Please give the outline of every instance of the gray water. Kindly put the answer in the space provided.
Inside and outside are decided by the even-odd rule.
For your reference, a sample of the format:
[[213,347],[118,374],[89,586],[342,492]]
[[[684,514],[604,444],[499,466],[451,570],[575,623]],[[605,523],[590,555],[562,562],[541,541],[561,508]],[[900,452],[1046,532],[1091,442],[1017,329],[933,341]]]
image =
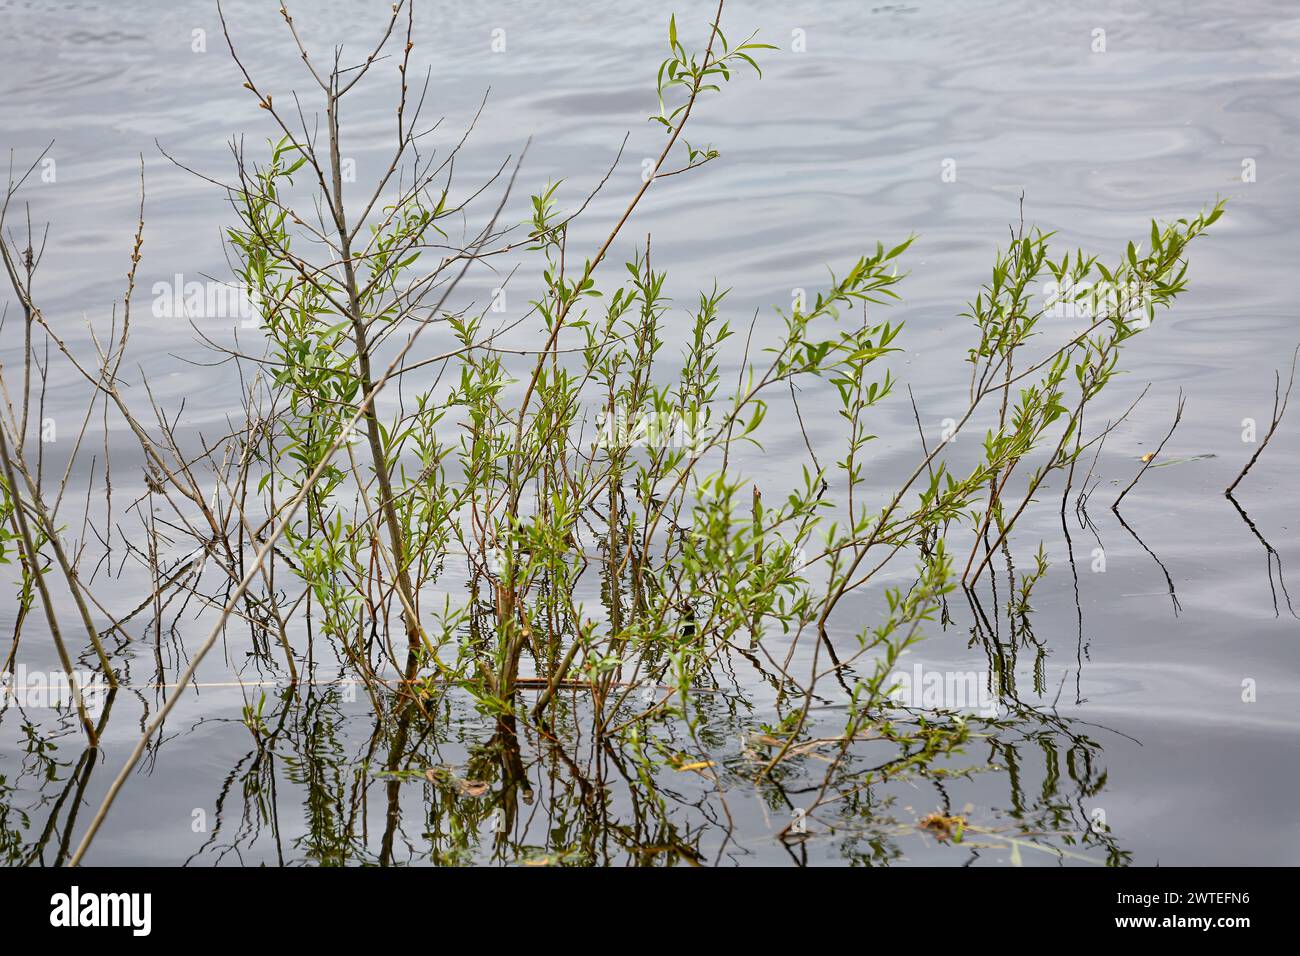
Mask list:
[[[861,830],[815,834],[792,849],[775,839],[790,811],[737,783],[727,798],[737,829],[729,834],[703,780],[684,772],[667,781],[672,837],[638,831],[627,792],[613,788],[602,837],[590,839],[578,782],[544,755],[525,760],[538,801],[520,807],[520,846],[494,858],[653,862],[656,840],[691,842],[704,862],[969,862],[1294,863],[1299,859],[1300,627],[1277,575],[1299,566],[1293,475],[1300,456],[1294,409],[1236,495],[1249,523],[1222,491],[1258,446],[1241,440],[1245,418],[1268,428],[1276,368],[1285,373],[1300,335],[1295,288],[1300,202],[1300,9],[1287,2],[1191,3],[920,2],[896,4],[742,2],[727,5],[732,34],[750,25],[782,49],[700,109],[687,138],[720,148],[717,162],[652,188],[618,249],[627,255],[648,231],[679,303],[718,280],[739,323],[760,309],[759,333],[798,288],[814,289],[863,252],[916,233],[900,304],[906,353],[896,365],[932,435],[964,407],[963,357],[973,332],[960,313],[987,277],[995,249],[1020,219],[1058,232],[1058,252],[1080,246],[1113,260],[1150,222],[1192,214],[1222,195],[1229,211],[1191,251],[1190,290],[1124,353],[1126,374],[1096,415],[1120,414],[1150,382],[1148,397],[1103,446],[1090,513],[1096,537],[1069,517],[1077,574],[1073,576],[1054,505],[1016,534],[1025,558],[1044,539],[1054,567],[1034,595],[1036,643],[1020,650],[1021,696],[1051,717],[1007,730],[1004,750],[968,749],[975,776],[881,788]],[[146,235],[131,360],[150,374],[155,399],[197,430],[237,413],[229,369],[179,362],[206,358],[190,326],[149,315],[150,289],[174,276],[229,278],[220,232],[231,216],[219,190],[172,164],[157,149],[217,179],[233,169],[226,141],[243,134],[250,151],[272,135],[227,51],[210,3],[0,2],[0,142],[24,169],[52,139],[53,181],[34,181],[21,196],[50,231],[38,285],[45,313],[75,351],[92,349],[84,322],[104,323],[123,290],[144,162]],[[447,820],[484,821],[423,781],[349,780],[371,733],[364,703],[323,701],[294,735],[312,756],[255,757],[239,712],[250,692],[226,685],[188,693],[167,724],[163,742],[128,783],[87,863],[454,862]],[[486,179],[532,137],[520,184],[527,193],[563,176],[578,196],[600,180],[630,133],[621,161],[570,242],[595,245],[639,182],[642,158],[658,151],[663,131],[648,123],[669,10],[645,3],[420,4],[416,61],[432,69],[429,115],[442,117],[451,143],[492,91],[456,175],[464,184]],[[9,709],[0,721],[0,846],[9,862],[58,862],[66,832],[75,840],[161,696],[150,689],[117,698],[102,748],[85,774],[75,722]],[[234,0],[225,7],[241,58],[279,99],[309,83],[272,5]],[[327,1],[294,9],[308,46],[366,49],[388,5]],[[361,181],[381,170],[391,91],[380,82],[360,91],[343,120]],[[942,844],[913,826],[926,812],[961,809],[984,828],[1063,848],[1076,856]],[[904,390],[879,411],[870,486],[883,488],[916,457],[916,426]],[[986,656],[959,625],[934,631],[906,660],[945,670],[987,668]],[[758,482],[790,481],[805,456],[801,433],[788,419],[751,468]],[[86,392],[56,359],[44,412],[70,440],[80,426]],[[448,708],[447,725],[467,729],[439,752],[456,777],[473,778],[482,735],[471,709]],[[732,711],[764,690],[740,670],[715,706],[717,760],[733,767]],[[1168,431],[1180,387],[1188,407],[1162,458],[1124,502],[1125,529],[1108,506]],[[117,614],[137,604],[148,584],[130,570],[101,586]],[[200,674],[213,685],[241,674],[243,650],[234,640]],[[677,8],[683,34],[700,38],[712,8]],[[1081,847],[1071,838],[1102,813],[1110,843]],[[6,371],[20,366],[22,347],[11,320],[0,345]],[[152,639],[133,650],[141,683],[156,665]],[[53,667],[51,650],[25,638],[27,667]],[[339,781],[339,804],[321,805],[320,777]],[[183,647],[165,644],[162,667],[174,677]],[[0,597],[0,637],[13,630],[11,598]],[[121,466],[122,495],[141,483],[137,467]],[[71,486],[84,496],[90,462],[81,460]],[[833,423],[810,416],[810,436],[829,435]],[[57,749],[34,749],[27,720]],[[207,629],[198,623],[180,641],[191,649]],[[492,860],[486,841],[462,858]],[[1095,547],[1104,548],[1106,572],[1092,570]],[[229,342],[229,322],[203,331]],[[115,424],[111,444],[131,447]]]

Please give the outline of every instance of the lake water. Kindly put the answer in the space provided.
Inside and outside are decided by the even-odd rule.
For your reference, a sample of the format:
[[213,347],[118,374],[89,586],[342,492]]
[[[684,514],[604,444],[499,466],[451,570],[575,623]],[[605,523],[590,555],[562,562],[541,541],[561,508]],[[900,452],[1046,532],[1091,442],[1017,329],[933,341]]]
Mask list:
[[[729,3],[729,36],[751,28],[782,48],[700,107],[686,138],[722,152],[705,168],[655,184],[614,252],[628,256],[648,231],[678,304],[717,280],[739,325],[758,309],[760,340],[797,289],[815,289],[866,251],[916,235],[895,316],[907,323],[895,371],[912,389],[927,433],[963,410],[971,323],[961,316],[1019,218],[1057,233],[1058,253],[1079,246],[1112,260],[1155,219],[1177,219],[1227,196],[1228,212],[1191,250],[1190,289],[1124,352],[1124,374],[1092,417],[1118,416],[1150,382],[1148,396],[1103,445],[1086,529],[1068,512],[1074,575],[1051,486],[1015,538],[1023,562],[1042,539],[1053,567],[1034,593],[1033,635],[1003,636],[1024,711],[951,762],[975,773],[909,779],[850,796],[844,826],[793,842],[776,839],[819,774],[752,788],[736,728],[763,719],[769,691],[740,665],[707,703],[702,734],[726,786],[726,813],[710,780],[669,769],[649,792],[599,749],[570,762],[525,733],[515,762],[467,703],[449,702],[422,757],[437,779],[359,769],[388,762],[365,697],[320,687],[290,713],[276,748],[258,751],[241,716],[260,697],[237,635],[214,652],[121,795],[85,861],[92,864],[580,862],[1047,864],[1276,864],[1300,862],[1300,626],[1284,587],[1300,602],[1300,567],[1294,475],[1300,463],[1300,412],[1292,410],[1231,502],[1222,494],[1268,430],[1277,369],[1284,379],[1300,334],[1295,278],[1300,255],[1300,10],[1289,2],[975,3]],[[231,213],[220,192],[159,154],[220,179],[233,169],[227,141],[242,134],[252,155],[272,133],[227,52],[210,3],[0,2],[0,140],[24,169],[52,139],[51,159],[19,197],[50,230],[37,287],[45,314],[76,353],[93,350],[85,320],[102,327],[123,290],[144,162],[146,225],[130,363],[149,373],[154,398],[193,434],[239,411],[231,367],[212,365],[186,322],[151,316],[155,284],[230,275],[221,241]],[[531,137],[520,194],[564,177],[570,204],[602,177],[630,135],[610,181],[569,239],[574,248],[593,248],[619,213],[664,134],[644,118],[655,110],[654,75],[666,45],[666,6],[580,1],[557,8],[535,3],[419,4],[415,75],[431,70],[427,114],[446,117],[438,143],[452,144],[491,91],[456,173],[459,183],[484,181]],[[62,863],[161,698],[157,677],[173,678],[208,628],[193,607],[156,642],[150,613],[132,620],[131,688],[115,696],[100,753],[85,754],[75,719],[11,705],[0,718],[0,860]],[[310,82],[272,5],[233,0],[224,6],[241,58],[281,103]],[[294,9],[307,46],[362,52],[378,34],[388,5],[325,1]],[[358,90],[344,117],[344,147],[363,182],[382,171],[392,72]],[[882,490],[917,459],[916,421],[902,388],[877,412],[868,487]],[[991,660],[957,609],[905,658],[906,668],[985,673]],[[43,414],[58,426],[46,480],[56,484],[85,409],[86,391],[55,355]],[[805,439],[788,417],[748,468],[764,487],[796,479]],[[120,554],[94,585],[113,614],[129,612],[149,591],[146,576]],[[111,422],[116,494],[126,503],[143,484],[129,433]],[[1125,500],[1122,524],[1108,507],[1169,430],[1180,388],[1187,410],[1160,459]],[[956,844],[915,825],[933,811],[963,814],[982,835]],[[17,660],[31,672],[58,666],[43,628],[30,622]],[[0,345],[7,381],[22,364],[21,326],[10,314]],[[683,39],[702,41],[712,6],[677,8]],[[16,613],[8,586],[0,600],[0,650],[7,649]],[[85,496],[90,452],[75,467],[68,497]],[[504,767],[515,767],[526,782],[498,801]],[[836,422],[813,412],[809,437],[830,438]],[[1242,440],[1245,419],[1259,423],[1256,444]],[[472,296],[492,288],[486,275],[466,286]],[[229,343],[230,322],[203,331]],[[97,414],[88,449],[105,444]],[[835,699],[820,718],[835,733]]]

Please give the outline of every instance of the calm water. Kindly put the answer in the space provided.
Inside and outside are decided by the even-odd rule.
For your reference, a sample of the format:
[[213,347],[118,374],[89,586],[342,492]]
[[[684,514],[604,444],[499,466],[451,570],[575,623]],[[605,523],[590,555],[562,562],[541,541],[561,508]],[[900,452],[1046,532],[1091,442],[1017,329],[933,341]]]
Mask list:
[[[1125,353],[1127,373],[1092,418],[1119,413],[1151,382],[1147,400],[1104,444],[1089,531],[1069,516],[1076,575],[1054,506],[1044,507],[1015,537],[1024,560],[1043,539],[1054,567],[1036,591],[1033,640],[1010,637],[1020,701],[1036,710],[979,740],[952,764],[978,773],[892,784],[851,800],[853,822],[788,847],[775,839],[810,782],[794,774],[761,794],[748,785],[735,727],[763,716],[769,693],[758,676],[738,665],[707,703],[704,736],[727,784],[726,815],[712,785],[694,773],[668,773],[652,800],[607,752],[568,762],[526,736],[512,755],[467,705],[448,704],[441,736],[422,752],[438,781],[358,770],[388,761],[365,700],[328,687],[293,712],[275,752],[258,754],[240,717],[253,673],[234,633],[175,711],[161,743],[127,786],[86,861],[98,864],[522,861],[769,863],[812,862],[1256,864],[1300,862],[1300,628],[1277,576],[1300,566],[1293,474],[1300,463],[1300,426],[1294,410],[1236,496],[1254,528],[1221,492],[1257,446],[1242,442],[1242,420],[1269,421],[1275,368],[1285,368],[1300,335],[1295,288],[1300,202],[1300,9],[1289,3],[916,3],[729,4],[730,33],[750,24],[783,50],[702,109],[687,138],[723,152],[709,168],[655,185],[618,252],[649,232],[679,303],[718,279],[739,322],[820,283],[863,251],[918,233],[900,306],[907,352],[896,364],[932,436],[963,407],[969,321],[960,317],[1024,204],[1025,219],[1110,260],[1154,218],[1177,218],[1227,195],[1229,212],[1191,251],[1190,291]],[[84,320],[105,323],[127,267],[143,155],[147,226],[131,360],[150,373],[155,397],[196,433],[238,411],[230,370],[178,362],[205,357],[192,328],[147,311],[154,282],[228,275],[220,238],[230,213],[219,191],[170,164],[155,147],[214,177],[230,172],[229,137],[244,134],[250,152],[271,134],[227,53],[212,4],[0,2],[0,141],[24,168],[53,139],[53,177],[26,190],[34,221],[52,223],[39,285],[45,312],[74,349],[90,349]],[[579,194],[602,177],[630,130],[624,157],[571,243],[597,243],[663,136],[647,122],[668,9],[632,3],[441,3],[418,6],[417,60],[432,70],[429,115],[446,117],[442,143],[453,143],[490,86],[487,106],[456,174],[463,184],[486,178],[531,136],[522,192],[564,176]],[[74,722],[10,707],[0,719],[0,857],[12,863],[62,860],[161,697],[153,688],[207,632],[196,608],[170,609],[161,643],[147,614],[134,620],[132,688],[116,695],[101,754],[85,758]],[[242,57],[278,99],[308,85],[272,5],[236,0],[225,7]],[[295,10],[307,44],[364,49],[387,5],[323,2]],[[869,484],[882,490],[916,459],[916,428],[904,389],[879,411]],[[345,113],[345,146],[363,182],[381,169],[390,88],[369,85]],[[906,662],[944,670],[986,670],[990,660],[955,607],[953,626],[934,630]],[[45,408],[69,440],[80,426],[86,391],[55,361]],[[761,484],[789,481],[805,452],[791,422],[763,456],[746,463]],[[1180,387],[1188,409],[1162,458],[1189,459],[1148,471],[1117,521],[1108,506],[1167,432]],[[954,847],[917,830],[916,819],[935,810],[963,812],[988,838]],[[95,584],[116,614],[136,606],[149,585],[130,565]],[[124,500],[141,482],[129,437],[114,427],[115,481]],[[32,629],[18,659],[30,669],[54,667],[53,653]],[[679,7],[683,34],[699,36],[712,9]],[[0,345],[6,370],[22,361],[12,320]],[[15,610],[0,597],[0,632],[7,647]],[[1081,835],[1098,818],[1110,829],[1103,841]],[[1068,851],[1066,857],[1008,841],[1013,837]],[[809,432],[829,436],[832,423],[812,416]],[[506,836],[494,835],[493,811],[505,811]],[[85,495],[88,457],[71,485]],[[1106,573],[1092,570],[1096,547],[1105,548]],[[834,733],[836,699],[826,699],[825,722]],[[504,30],[505,52],[491,51],[493,30]],[[203,331],[229,342],[229,322]]]

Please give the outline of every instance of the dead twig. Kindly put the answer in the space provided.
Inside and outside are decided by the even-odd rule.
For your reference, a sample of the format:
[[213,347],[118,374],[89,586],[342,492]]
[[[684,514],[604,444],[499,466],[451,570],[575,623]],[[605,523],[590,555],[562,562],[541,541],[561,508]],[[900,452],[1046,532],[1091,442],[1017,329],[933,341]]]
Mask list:
[[1294,382],[1297,358],[1300,353],[1300,344],[1293,353],[1287,388],[1284,395],[1280,391],[1280,373],[1275,370],[1275,395],[1270,427],[1259,446],[1233,482],[1225,489],[1225,494],[1229,496],[1254,465],[1272,438],[1285,412]]
[[1158,456],[1163,448],[1178,426],[1182,417],[1185,405],[1185,398],[1180,388],[1175,416],[1172,424],[1168,432],[1157,448],[1155,452],[1143,457],[1143,466],[1128,486],[1124,489],[1111,506],[1113,512],[1118,513],[1119,506],[1125,496],[1131,491]]

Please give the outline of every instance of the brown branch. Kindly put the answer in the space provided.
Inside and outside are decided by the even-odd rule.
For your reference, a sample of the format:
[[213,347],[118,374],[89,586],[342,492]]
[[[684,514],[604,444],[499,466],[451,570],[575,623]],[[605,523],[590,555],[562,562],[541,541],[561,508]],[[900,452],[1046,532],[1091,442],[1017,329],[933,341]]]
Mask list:
[[1280,392],[1280,373],[1275,371],[1275,391],[1274,406],[1269,430],[1260,445],[1235,479],[1226,489],[1225,494],[1229,496],[1254,465],[1270,441],[1281,421],[1286,409],[1294,382],[1297,358],[1300,353],[1300,345],[1293,353],[1288,385],[1284,396]]

